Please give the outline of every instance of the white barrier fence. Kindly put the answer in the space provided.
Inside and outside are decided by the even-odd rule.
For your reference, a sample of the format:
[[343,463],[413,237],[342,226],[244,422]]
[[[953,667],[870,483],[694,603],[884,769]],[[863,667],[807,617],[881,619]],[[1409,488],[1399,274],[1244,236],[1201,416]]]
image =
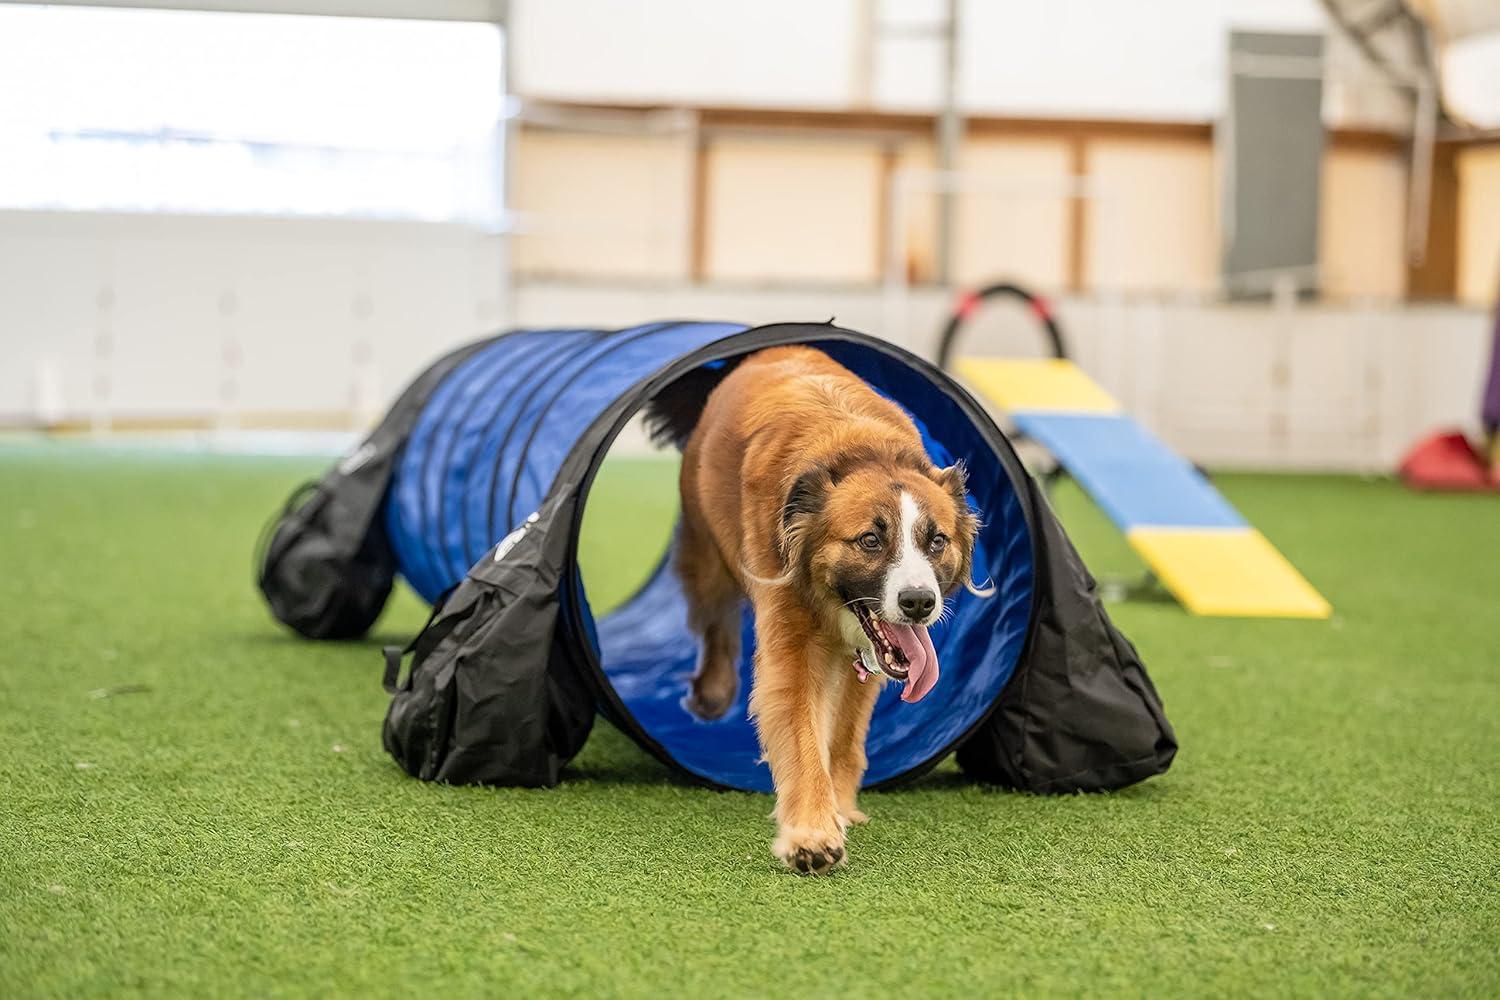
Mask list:
[[[523,282],[503,301],[504,241],[460,227],[399,223],[2,213],[0,231],[0,426],[64,426],[98,431],[151,428],[355,430],[368,424],[414,373],[446,348],[503,326],[627,325],[668,317],[762,322],[835,319],[931,356],[952,296],[933,288],[911,288],[894,314],[887,293],[871,287],[788,288]],[[1196,461],[1218,466],[1379,471],[1388,469],[1410,442],[1438,425],[1474,426],[1488,343],[1489,317],[1479,310],[1442,306],[1228,305],[1209,301],[1091,297],[1056,302],[1078,361],[1143,421]],[[967,336],[972,353],[1036,352],[1038,341],[1029,319],[1012,307],[996,306],[979,315]]]

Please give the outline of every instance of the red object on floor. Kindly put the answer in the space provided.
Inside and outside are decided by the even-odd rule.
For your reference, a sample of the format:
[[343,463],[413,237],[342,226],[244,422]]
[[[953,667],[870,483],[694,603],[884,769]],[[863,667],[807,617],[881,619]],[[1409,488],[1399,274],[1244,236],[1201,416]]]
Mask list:
[[1399,471],[1404,482],[1412,488],[1430,491],[1455,491],[1500,492],[1500,482],[1490,478],[1481,455],[1461,432],[1450,431],[1431,435],[1409,451],[1400,464]]

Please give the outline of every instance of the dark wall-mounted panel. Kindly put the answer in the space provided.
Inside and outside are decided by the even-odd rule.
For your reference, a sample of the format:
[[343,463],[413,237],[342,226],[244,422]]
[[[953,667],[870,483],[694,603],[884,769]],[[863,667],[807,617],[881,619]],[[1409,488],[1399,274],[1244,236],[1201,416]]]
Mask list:
[[1285,284],[1303,294],[1317,291],[1318,224],[1321,169],[1325,138],[1322,117],[1322,36],[1316,35],[1232,32],[1229,39],[1227,112],[1217,131],[1224,171],[1223,272],[1226,291],[1233,297],[1263,297]]

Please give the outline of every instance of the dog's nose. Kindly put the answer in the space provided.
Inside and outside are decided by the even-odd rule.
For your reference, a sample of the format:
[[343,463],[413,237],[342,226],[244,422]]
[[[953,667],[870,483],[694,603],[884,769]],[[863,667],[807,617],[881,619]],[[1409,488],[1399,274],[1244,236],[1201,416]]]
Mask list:
[[898,606],[904,614],[913,619],[921,619],[927,617],[932,611],[936,604],[936,596],[931,590],[924,588],[913,588],[901,590],[898,595]]

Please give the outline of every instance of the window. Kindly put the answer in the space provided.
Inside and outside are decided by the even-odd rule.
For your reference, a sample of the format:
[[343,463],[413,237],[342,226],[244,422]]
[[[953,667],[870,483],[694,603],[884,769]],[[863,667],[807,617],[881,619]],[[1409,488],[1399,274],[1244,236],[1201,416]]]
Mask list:
[[489,24],[250,14],[3,5],[0,16],[0,208],[389,218],[494,225],[500,216],[502,50],[499,26]]

